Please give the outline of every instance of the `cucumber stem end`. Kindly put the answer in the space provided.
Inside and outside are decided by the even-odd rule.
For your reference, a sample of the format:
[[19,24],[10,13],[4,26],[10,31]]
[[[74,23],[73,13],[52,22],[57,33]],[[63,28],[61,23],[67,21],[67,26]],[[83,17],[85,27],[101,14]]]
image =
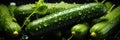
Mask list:
[[77,33],[73,32],[70,34],[74,35]]
[[18,36],[19,32],[18,34],[18,31],[14,31],[13,34],[14,36]]
[[93,32],[89,35],[92,37],[96,37],[96,33],[94,32]]

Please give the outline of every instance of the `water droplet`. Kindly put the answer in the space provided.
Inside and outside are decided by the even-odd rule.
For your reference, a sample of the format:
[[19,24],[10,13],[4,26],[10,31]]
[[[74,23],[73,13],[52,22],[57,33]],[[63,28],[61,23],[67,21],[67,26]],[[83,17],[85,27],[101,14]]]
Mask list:
[[92,10],[95,10],[95,8],[92,8]]
[[38,28],[35,29],[38,30]]
[[38,27],[41,28],[41,26]]
[[48,18],[53,18],[51,16]]
[[112,24],[114,22],[109,22]]
[[82,13],[79,13],[79,15],[82,15]]
[[72,4],[77,4],[75,2]]
[[21,12],[24,14],[26,12]]
[[70,19],[72,19],[72,16],[70,16]]
[[90,11],[87,12],[90,13]]
[[56,16],[57,16],[57,14],[53,15]]
[[95,6],[98,7],[100,6]]
[[61,20],[61,18],[58,19]]
[[47,23],[44,23],[45,28],[47,25]]
[[28,39],[29,37],[27,35],[23,35],[22,38],[24,40]]
[[57,22],[57,20],[54,20],[54,22]]

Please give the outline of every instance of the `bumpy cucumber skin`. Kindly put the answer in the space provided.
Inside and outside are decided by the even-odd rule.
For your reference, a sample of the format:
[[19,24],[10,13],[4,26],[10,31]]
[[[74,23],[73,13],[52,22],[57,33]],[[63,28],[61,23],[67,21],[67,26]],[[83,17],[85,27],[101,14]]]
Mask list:
[[[95,32],[96,34],[97,35],[94,37],[98,38],[103,38],[107,36],[111,30],[112,29],[116,26],[114,25],[117,25],[120,19],[120,6],[116,7],[118,8],[113,9],[113,11],[112,11],[106,15],[100,18],[101,19],[106,19],[106,21],[103,21],[94,25],[93,26],[90,30],[90,33]],[[92,36],[93,36],[93,35],[92,34]]]
[[103,4],[99,3],[89,3],[91,4],[86,4],[81,6],[75,7],[77,8],[72,8],[64,11],[52,14],[49,15],[42,18],[40,18],[36,20],[32,21],[34,22],[29,23],[25,29],[25,31],[31,34],[32,35],[39,35],[37,34],[41,35],[39,34],[44,34],[44,33],[52,31],[56,29],[61,28],[67,25],[70,25],[78,23],[82,20],[80,19],[85,19],[94,18],[101,15],[105,14],[106,10],[106,8]]
[[4,32],[5,31],[7,33],[9,34],[7,35],[16,36],[19,34],[14,34],[15,31],[19,33],[21,30],[20,26],[15,22],[14,22],[12,17],[9,12],[9,10],[7,6],[1,4],[0,7],[0,25]]
[[88,32],[88,30],[89,28],[87,24],[78,24],[74,26],[73,26],[71,30],[73,37],[78,38],[76,39],[80,39],[84,38],[84,37]]

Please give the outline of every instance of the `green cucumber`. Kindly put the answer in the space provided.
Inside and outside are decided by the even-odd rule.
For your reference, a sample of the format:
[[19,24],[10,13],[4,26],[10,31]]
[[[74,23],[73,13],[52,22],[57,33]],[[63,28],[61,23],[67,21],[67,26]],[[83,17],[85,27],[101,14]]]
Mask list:
[[[31,21],[44,16],[47,15],[58,12],[68,9],[79,6],[81,4],[70,4],[62,2],[58,3],[45,3],[44,5],[48,7],[47,12],[45,14],[41,14],[37,13],[35,15],[31,15],[33,16],[29,19]],[[36,6],[34,5],[36,4],[25,4],[27,5],[22,5],[17,7],[14,12],[15,14],[15,16],[19,24],[22,25],[24,23],[22,23],[25,19],[25,17],[28,17],[34,10]],[[22,21],[20,20],[23,19]],[[45,6],[45,8],[46,8],[46,7]],[[28,21],[28,23],[29,23],[29,22]],[[27,26],[27,23],[26,24]]]
[[26,26],[25,31],[32,35],[40,35],[48,32],[53,31],[56,29],[61,28],[65,26],[74,24],[78,23],[83,19],[85,19],[96,18],[96,17],[104,15],[106,11],[106,8],[103,4],[99,3],[90,3],[88,4],[84,4],[84,5],[73,8],[66,10],[56,13],[51,14],[46,16],[33,21]]
[[107,21],[104,21],[97,23],[94,25],[93,26],[90,30],[91,36],[94,37],[98,38],[102,38],[106,37],[109,33],[118,23],[120,19],[120,6],[118,6],[118,7],[114,9],[110,12],[104,16],[100,18],[100,20],[103,19],[104,20],[105,19]]
[[2,4],[0,4],[0,28],[2,28],[4,32],[5,31],[7,34],[8,32],[8,35],[14,36],[18,36],[18,35],[21,30],[20,26],[15,22],[14,23],[13,18],[10,14],[8,7]]
[[72,36],[78,39],[80,39],[84,38],[84,37],[88,32],[89,28],[87,24],[78,24],[74,26],[73,26],[71,30],[71,34],[74,35]]
[[[104,3],[107,9],[107,11],[108,13],[112,11],[112,10],[115,5],[114,5],[110,2],[106,2]],[[107,19],[102,19],[99,18],[95,19],[91,22],[94,24],[101,21],[105,21]],[[105,16],[107,14],[106,12]]]
[[58,3],[46,3],[44,4],[48,6],[48,9],[46,14],[56,13],[57,12],[64,11],[64,10],[76,7],[81,5],[83,4],[73,4],[62,2]]
[[[47,9],[48,13],[53,13],[61,11],[65,9],[68,9],[74,7],[79,6],[79,4],[70,4],[62,2],[60,3],[44,3],[45,6],[43,7],[47,6],[48,7],[48,11]],[[34,10],[36,6],[35,4],[25,4],[27,5],[22,5],[15,9],[14,13],[21,14],[25,14],[23,15],[30,14],[34,11]],[[39,9],[38,11],[40,11]],[[40,14],[39,12],[38,14]],[[53,12],[53,10],[54,10],[54,11]]]

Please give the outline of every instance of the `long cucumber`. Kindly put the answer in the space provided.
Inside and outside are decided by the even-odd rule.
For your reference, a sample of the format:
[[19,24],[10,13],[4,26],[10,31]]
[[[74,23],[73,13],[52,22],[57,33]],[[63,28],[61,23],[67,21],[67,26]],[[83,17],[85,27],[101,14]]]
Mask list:
[[[47,6],[48,7],[47,12],[48,13],[53,13],[61,11],[67,9],[81,5],[79,4],[70,4],[63,2],[59,2],[61,3],[44,3],[45,6],[43,7]],[[31,14],[35,8],[37,6],[34,4],[25,4],[27,5],[22,5],[15,9],[14,13],[19,14],[25,14],[23,15]],[[40,14],[40,13],[35,12],[38,14]],[[38,11],[40,11],[39,9]],[[43,14],[41,14],[41,15],[42,15]]]
[[87,19],[92,18],[96,18],[96,17],[104,15],[106,11],[106,8],[103,4],[99,3],[91,3],[87,4],[73,8],[66,10],[65,10],[61,12],[51,14],[42,18],[40,18],[36,20],[33,21],[26,26],[25,31],[32,35],[40,35],[48,32],[53,31],[56,29],[61,28],[65,26],[74,24],[79,23],[81,19]]
[[19,27],[19,23],[18,25],[17,23],[13,21],[13,18],[10,14],[8,7],[2,4],[0,4],[0,28],[2,28],[4,32],[5,31],[7,34],[8,32],[8,35],[14,36],[18,36],[18,35],[21,30],[20,25]]
[[93,26],[90,30],[91,36],[94,37],[99,38],[103,38],[107,36],[111,30],[112,29],[116,26],[114,25],[117,25],[120,19],[120,6],[116,7],[118,8],[112,9],[114,10],[110,12],[104,16],[99,19],[103,19],[104,20],[105,19],[107,21],[104,21],[97,23],[94,25]]
[[87,24],[76,24],[78,25],[73,26],[71,30],[71,32],[72,36],[76,38],[77,39],[83,39],[88,32],[89,28]]
[[[63,11],[67,9],[68,9],[79,6],[81,4],[71,4],[63,2],[59,2],[61,3],[46,3],[44,4],[45,6],[44,5],[42,10],[45,10],[43,9],[47,8],[47,12],[44,14],[37,13],[37,12],[33,15],[32,16],[29,20],[28,19],[28,23],[30,19],[30,21],[31,21],[44,16],[47,15],[58,12]],[[15,14],[15,16],[19,24],[22,25],[24,23],[22,23],[25,19],[25,17],[28,17],[34,10],[36,6],[35,4],[25,4],[27,5],[22,5],[17,7],[14,12]],[[22,21],[20,20],[23,19]],[[40,11],[39,9],[38,11]],[[47,7],[46,8],[46,6],[47,6]],[[26,23],[26,25],[27,25],[27,24]]]

